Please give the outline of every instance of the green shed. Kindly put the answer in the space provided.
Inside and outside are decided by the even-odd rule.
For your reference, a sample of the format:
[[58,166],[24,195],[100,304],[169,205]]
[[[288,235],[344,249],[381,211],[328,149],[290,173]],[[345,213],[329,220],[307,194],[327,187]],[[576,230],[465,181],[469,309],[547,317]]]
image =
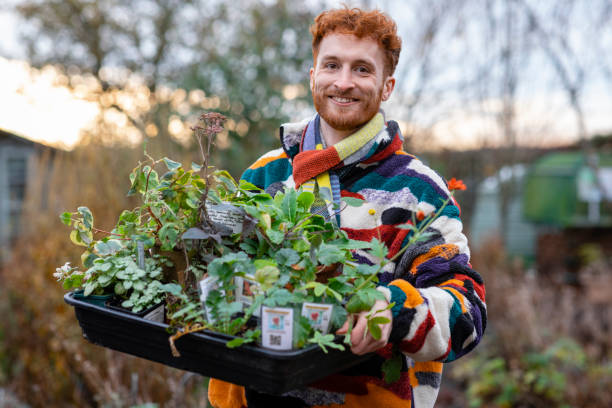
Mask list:
[[535,223],[563,228],[576,227],[601,227],[612,226],[612,213],[609,205],[612,201],[612,153],[598,153],[588,157],[580,151],[550,153],[542,157],[533,164],[528,171],[526,176],[523,193],[523,208],[525,219]]

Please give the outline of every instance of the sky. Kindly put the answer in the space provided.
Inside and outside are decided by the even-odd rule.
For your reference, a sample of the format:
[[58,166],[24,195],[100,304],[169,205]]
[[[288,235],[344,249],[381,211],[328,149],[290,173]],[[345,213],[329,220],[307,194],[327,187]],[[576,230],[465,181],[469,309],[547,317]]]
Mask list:
[[[0,79],[0,128],[43,143],[69,148],[78,142],[81,130],[91,123],[98,113],[97,107],[94,103],[81,99],[69,91],[64,85],[65,79],[56,75],[55,70],[49,67],[39,70],[31,70],[25,60],[26,56],[17,36],[19,22],[11,12],[0,8]],[[519,95],[516,109],[517,115],[517,131],[527,144],[533,137],[532,133],[536,128],[539,134],[538,144],[558,144],[573,141],[577,133],[575,117],[567,105],[566,95],[561,91],[554,92],[534,84],[532,91],[526,95]],[[435,135],[439,145],[470,148],[482,145],[483,138],[490,138],[498,129],[494,117],[480,114],[475,106],[460,104],[435,120],[429,129]],[[609,89],[594,81],[586,87],[583,95],[587,133],[603,133],[612,131],[612,100]],[[409,33],[411,21],[419,16],[402,6],[403,2],[387,0],[369,2],[392,15],[397,22],[399,33]],[[421,125],[402,120],[402,110],[398,103],[398,97],[394,95],[383,107],[389,115],[398,121],[405,131]],[[419,112],[422,118],[436,115],[434,106],[430,112]],[[408,63],[403,54],[396,72],[401,72],[404,64]],[[341,5],[343,1],[328,1],[333,6]],[[547,122],[545,130],[539,127],[542,122]],[[500,101],[491,100],[489,105],[494,106]],[[10,4],[20,0],[8,0]]]
[[[48,68],[33,73],[25,59],[25,51],[20,47],[17,32],[18,20],[8,11],[0,9],[0,64],[0,124],[0,128],[30,139],[59,147],[70,148],[78,141],[81,130],[97,116],[97,109],[95,104],[77,98],[67,88],[57,81],[55,70]],[[12,59],[5,58],[6,55],[12,55]]]

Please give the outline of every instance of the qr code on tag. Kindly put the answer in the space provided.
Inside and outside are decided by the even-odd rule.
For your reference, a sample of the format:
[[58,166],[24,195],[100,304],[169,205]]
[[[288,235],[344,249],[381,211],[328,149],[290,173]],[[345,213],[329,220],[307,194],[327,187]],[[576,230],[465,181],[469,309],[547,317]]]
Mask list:
[[272,333],[269,337],[269,340],[270,346],[280,346],[282,337],[279,335],[272,335]]

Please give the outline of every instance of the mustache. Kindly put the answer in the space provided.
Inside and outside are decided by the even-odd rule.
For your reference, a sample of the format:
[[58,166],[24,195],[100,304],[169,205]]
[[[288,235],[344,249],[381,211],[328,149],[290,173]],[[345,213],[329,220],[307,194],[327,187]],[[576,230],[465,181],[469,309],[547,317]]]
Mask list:
[[353,91],[349,90],[350,91],[339,91],[325,92],[326,97],[334,97],[345,98],[356,99],[360,100],[362,96],[357,94]]
[[325,87],[321,86],[315,82],[313,88],[313,92],[325,95],[327,97],[334,97],[349,98],[361,100],[363,96],[359,92],[355,92],[354,88],[345,91],[341,90],[329,90],[329,87]]

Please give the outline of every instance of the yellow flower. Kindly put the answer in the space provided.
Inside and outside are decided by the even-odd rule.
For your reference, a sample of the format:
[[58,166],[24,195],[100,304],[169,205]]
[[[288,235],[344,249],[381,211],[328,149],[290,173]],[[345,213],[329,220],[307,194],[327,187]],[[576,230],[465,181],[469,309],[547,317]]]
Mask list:
[[372,208],[368,210],[368,212],[370,215],[374,215],[376,214],[376,210]]

